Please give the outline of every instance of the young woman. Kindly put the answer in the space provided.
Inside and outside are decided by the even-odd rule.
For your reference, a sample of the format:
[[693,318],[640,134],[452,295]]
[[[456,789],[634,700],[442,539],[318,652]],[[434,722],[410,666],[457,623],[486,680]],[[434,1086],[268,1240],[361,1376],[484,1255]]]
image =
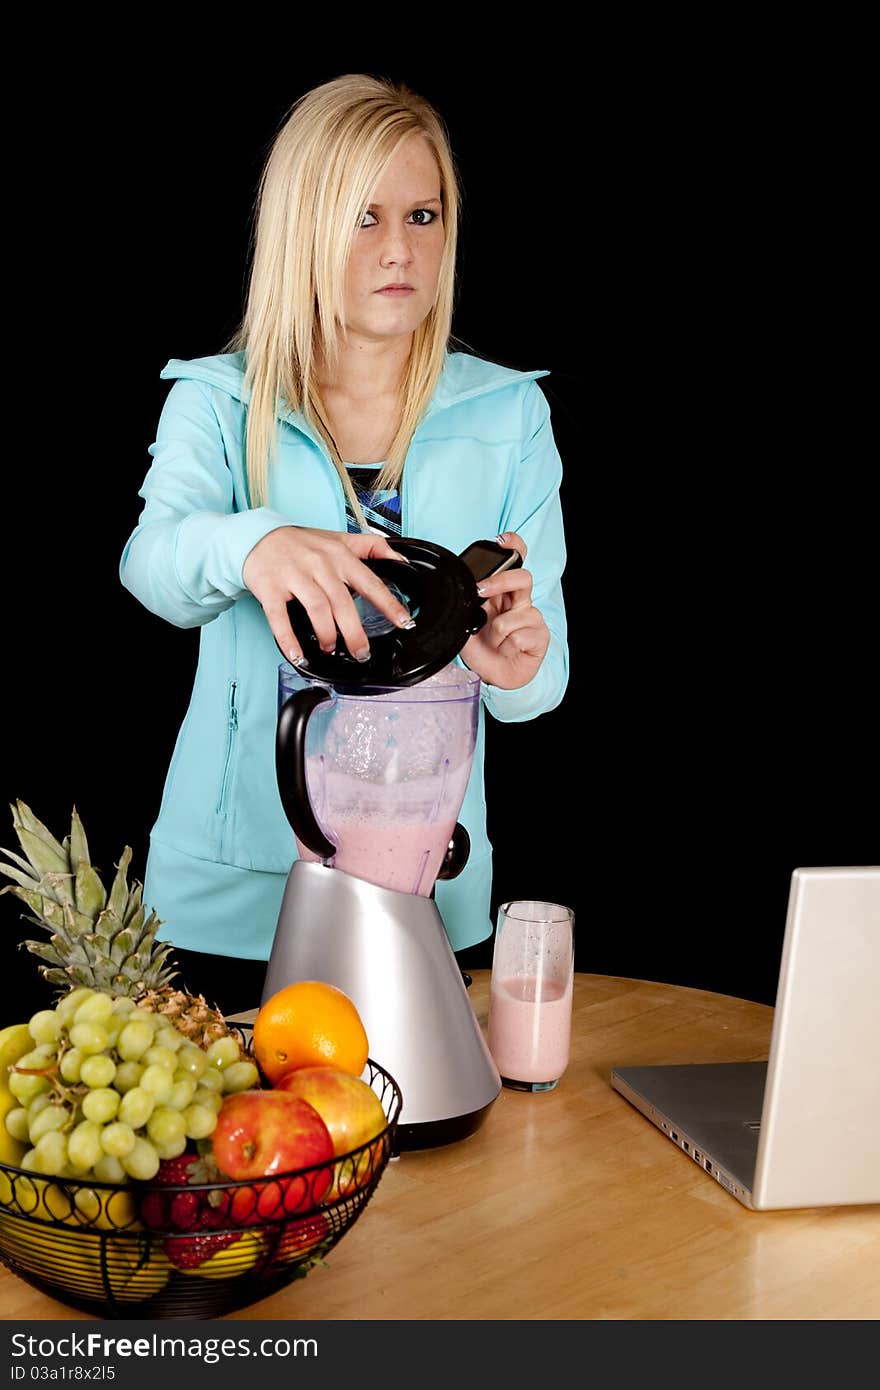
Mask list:
[[371,557],[398,558],[385,537],[420,536],[460,553],[472,540],[502,535],[529,563],[485,582],[487,625],[464,646],[459,659],[482,678],[479,738],[460,820],[471,837],[470,861],[458,878],[436,884],[436,897],[453,949],[460,950],[489,936],[491,865],[483,786],[483,705],[496,719],[519,722],[556,707],[569,679],[561,578],[566,556],[559,496],[561,463],[539,379],[547,370],[518,371],[451,348],[459,190],[446,130],[434,108],[406,87],[364,75],[346,75],[321,85],[296,101],[275,139],[261,177],[247,305],[240,329],[219,355],[168,362],[160,376],[173,380],[149,451],[153,461],[140,492],[146,504],[121,556],[121,581],[148,609],[180,627],[201,627],[199,660],[192,698],[174,750],[145,871],[145,899],[165,922],[188,982],[227,1008],[257,1003],[287,874],[298,852],[274,782],[278,645],[293,663],[302,655],[285,610],[291,596],[304,603],[321,643],[332,650],[338,629],[353,656],[370,650],[351,593],[362,594],[396,624],[410,623],[411,615],[362,561]]

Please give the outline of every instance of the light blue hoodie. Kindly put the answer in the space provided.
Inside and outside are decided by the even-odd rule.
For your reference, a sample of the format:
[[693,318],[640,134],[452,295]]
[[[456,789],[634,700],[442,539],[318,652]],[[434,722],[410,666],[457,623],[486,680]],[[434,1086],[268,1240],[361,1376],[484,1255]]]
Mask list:
[[[167,925],[161,934],[181,947],[244,958],[268,959],[283,882],[298,851],[282,808],[273,771],[279,653],[261,607],[242,582],[242,565],[253,546],[271,530],[288,524],[346,531],[343,487],[323,441],[299,412],[279,408],[279,452],[266,506],[250,508],[243,456],[247,398],[244,389],[244,352],[168,362],[160,377],[173,380],[149,452],[153,460],[140,492],[146,503],[120,560],[121,581],[150,611],[183,628],[201,626],[199,658],[191,701],[177,740],[151,840],[143,895]],[[469,863],[458,879],[436,883],[436,899],[454,950],[473,944],[490,934],[491,847],[487,836],[483,777],[484,705],[500,721],[528,720],[559,705],[568,682],[567,630],[561,587],[565,550],[559,493],[562,465],[552,432],[548,401],[534,381],[548,371],[515,371],[469,354],[447,351],[443,372],[408,452],[402,483],[402,534],[436,541],[458,554],[473,540],[515,530],[529,545],[526,566],[533,576],[533,601],[550,628],[551,644],[537,675],[518,691],[482,686],[478,743],[460,820],[472,839]],[[266,885],[263,896],[241,894],[242,883]]]

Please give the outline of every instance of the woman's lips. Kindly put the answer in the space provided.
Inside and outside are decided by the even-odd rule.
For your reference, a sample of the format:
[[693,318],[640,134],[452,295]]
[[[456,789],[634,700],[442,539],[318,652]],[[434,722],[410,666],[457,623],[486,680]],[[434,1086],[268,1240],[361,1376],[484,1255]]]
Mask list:
[[377,291],[377,293],[393,297],[404,295],[414,292],[413,286],[390,286]]

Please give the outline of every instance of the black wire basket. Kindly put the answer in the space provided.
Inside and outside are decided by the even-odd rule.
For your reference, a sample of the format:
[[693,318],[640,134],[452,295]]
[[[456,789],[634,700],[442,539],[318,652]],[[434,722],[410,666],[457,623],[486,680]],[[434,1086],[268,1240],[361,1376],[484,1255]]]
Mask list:
[[[387,1119],[386,1127],[367,1143],[326,1163],[262,1179],[157,1186],[146,1183],[111,1184],[40,1175],[0,1162],[0,1260],[20,1278],[66,1304],[104,1318],[185,1319],[215,1318],[264,1298],[308,1273],[339,1241],[368,1204],[391,1157],[402,1103],[401,1091],[393,1077],[370,1058],[364,1076],[379,1097]],[[194,1223],[182,1231],[175,1199],[199,1209]]]

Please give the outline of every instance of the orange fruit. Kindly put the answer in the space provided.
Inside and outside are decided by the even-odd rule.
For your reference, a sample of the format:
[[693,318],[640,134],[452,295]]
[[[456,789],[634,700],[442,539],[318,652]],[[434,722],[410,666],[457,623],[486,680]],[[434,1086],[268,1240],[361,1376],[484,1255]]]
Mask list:
[[289,1071],[305,1066],[333,1066],[353,1076],[360,1077],[366,1063],[369,1044],[362,1020],[352,1000],[340,989],[323,981],[299,981],[286,986],[274,994],[259,1010],[253,1027],[253,1050],[259,1066],[271,1086]]

